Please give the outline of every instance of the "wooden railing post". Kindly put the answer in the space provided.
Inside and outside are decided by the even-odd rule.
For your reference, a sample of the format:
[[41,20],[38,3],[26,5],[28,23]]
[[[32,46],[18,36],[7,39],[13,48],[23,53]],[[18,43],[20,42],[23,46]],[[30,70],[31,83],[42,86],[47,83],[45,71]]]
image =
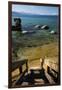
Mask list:
[[22,66],[19,67],[20,75],[22,72]]
[[28,73],[28,59],[26,62],[26,67]]
[[44,62],[44,58],[40,58],[41,68],[42,70]]

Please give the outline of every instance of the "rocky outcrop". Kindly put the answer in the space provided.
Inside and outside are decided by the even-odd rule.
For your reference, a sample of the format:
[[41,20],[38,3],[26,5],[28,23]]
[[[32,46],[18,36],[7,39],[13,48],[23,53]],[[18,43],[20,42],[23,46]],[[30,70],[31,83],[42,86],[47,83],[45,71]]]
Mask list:
[[35,25],[34,28],[36,29],[40,29],[41,27],[41,25]]
[[48,25],[44,25],[40,28],[43,29],[48,30],[49,28],[49,26]]
[[55,33],[52,29],[52,31],[50,31],[50,34],[54,34]]
[[59,33],[53,30],[49,32],[51,33],[49,34],[57,34]]
[[44,30],[42,29],[48,30],[49,28],[49,26],[47,25],[35,25],[34,27],[35,29],[39,29]]
[[22,31],[22,34],[30,34],[35,33],[35,31]]
[[22,31],[21,28],[21,19],[19,18],[14,18],[15,25],[13,26],[12,27],[12,31]]

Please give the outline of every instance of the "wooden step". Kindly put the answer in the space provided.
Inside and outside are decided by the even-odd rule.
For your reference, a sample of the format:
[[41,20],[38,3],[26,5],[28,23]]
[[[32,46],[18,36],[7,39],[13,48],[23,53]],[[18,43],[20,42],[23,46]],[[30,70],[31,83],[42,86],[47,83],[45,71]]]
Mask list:
[[48,80],[50,84],[55,84],[55,82],[51,76],[45,71],[45,75]]

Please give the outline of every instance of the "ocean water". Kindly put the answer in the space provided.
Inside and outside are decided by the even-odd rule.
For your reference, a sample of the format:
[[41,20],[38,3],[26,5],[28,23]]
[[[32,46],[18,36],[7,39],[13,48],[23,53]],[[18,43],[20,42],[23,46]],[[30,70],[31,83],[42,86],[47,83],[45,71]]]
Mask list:
[[[58,41],[58,39],[57,35],[49,33],[52,31],[58,31],[56,30],[60,31],[58,30],[59,22],[58,24],[59,20],[58,16],[45,16],[47,15],[42,16],[38,15],[39,16],[35,15],[27,15],[29,16],[25,15],[27,16],[19,14],[15,15],[17,14],[12,14],[12,25],[15,25],[14,18],[20,18],[21,19],[22,31],[27,31],[27,32],[31,31],[35,31],[33,33],[29,33],[21,34],[20,32],[16,31],[12,31],[12,46],[13,50],[19,54],[20,58],[25,58],[25,53],[28,51],[29,53],[29,48],[36,47],[34,48],[39,47],[40,47],[46,44],[52,43]],[[43,30],[34,28],[35,26],[36,25],[42,25],[40,26],[44,25],[48,25],[49,27],[49,29],[47,30]],[[11,57],[15,59],[17,57]],[[26,52],[24,51],[26,50]],[[27,51],[26,49],[27,48]]]
[[58,16],[53,16],[49,15],[51,16],[44,15],[40,15],[36,16],[36,15],[29,16],[25,16],[19,15],[20,16],[14,15],[12,15],[12,25],[16,24],[14,23],[14,19],[15,17],[19,17],[21,20],[22,30],[33,30],[34,29],[35,31],[34,26],[37,25],[48,25],[49,26],[49,30],[54,30],[55,32],[58,28]]
[[[56,42],[58,40],[57,35],[51,35],[50,32],[53,31],[57,31],[58,30],[59,32],[58,28],[59,24],[58,23],[58,16],[53,16],[49,15],[51,16],[43,15],[44,16],[40,15],[27,15],[29,16],[25,15],[27,16],[23,15],[19,14],[21,15],[16,14],[18,15],[14,14],[13,16],[12,14],[12,25],[16,24],[14,22],[14,18],[16,18],[16,17],[21,19],[22,31],[28,31],[26,32],[33,31],[35,32],[21,35],[20,32],[13,32],[12,30],[13,43],[16,47],[16,44],[18,44],[18,48],[20,43],[20,47],[26,47],[39,46],[40,44],[40,46],[44,44],[47,44],[54,41]],[[49,29],[47,30],[42,30],[34,28],[35,25],[48,25],[49,27]]]

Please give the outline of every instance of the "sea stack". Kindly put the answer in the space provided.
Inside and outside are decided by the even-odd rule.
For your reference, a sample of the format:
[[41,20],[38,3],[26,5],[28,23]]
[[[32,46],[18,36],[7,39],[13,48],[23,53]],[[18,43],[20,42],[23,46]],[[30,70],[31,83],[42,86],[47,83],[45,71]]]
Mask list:
[[13,27],[12,25],[12,30],[15,31],[21,31],[22,33],[21,24],[21,19],[19,18],[14,18],[15,25]]

